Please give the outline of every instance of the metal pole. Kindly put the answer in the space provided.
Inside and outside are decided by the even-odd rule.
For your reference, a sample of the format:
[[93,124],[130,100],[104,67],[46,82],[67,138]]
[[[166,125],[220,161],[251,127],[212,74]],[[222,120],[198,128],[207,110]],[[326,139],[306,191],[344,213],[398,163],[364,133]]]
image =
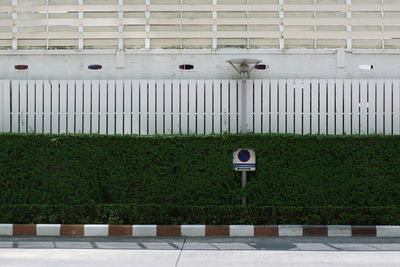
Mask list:
[[[246,179],[247,171],[242,171],[242,188],[243,190],[246,186]],[[244,195],[242,198],[242,205],[246,205],[246,198]]]
[[247,132],[247,95],[246,91],[247,85],[247,80],[242,78],[242,119],[241,132],[242,134],[246,134]]

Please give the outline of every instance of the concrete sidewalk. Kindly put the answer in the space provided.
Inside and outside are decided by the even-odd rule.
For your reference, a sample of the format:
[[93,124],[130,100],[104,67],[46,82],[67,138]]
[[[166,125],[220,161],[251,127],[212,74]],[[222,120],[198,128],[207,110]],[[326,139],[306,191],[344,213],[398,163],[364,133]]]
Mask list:
[[363,237],[353,238],[290,237],[254,238],[206,238],[192,237],[158,238],[109,237],[0,237],[0,266],[147,266],[216,266],[220,267],[251,266],[399,266],[400,258],[400,238],[367,238]]

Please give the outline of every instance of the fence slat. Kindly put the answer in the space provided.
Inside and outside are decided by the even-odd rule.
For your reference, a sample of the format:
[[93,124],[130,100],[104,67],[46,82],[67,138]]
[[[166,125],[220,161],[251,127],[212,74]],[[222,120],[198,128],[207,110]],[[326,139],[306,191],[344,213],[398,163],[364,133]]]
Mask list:
[[351,116],[352,118],[351,111],[352,101],[351,96],[352,92],[352,84],[351,80],[345,80],[344,83],[344,98],[343,96],[344,102],[344,134],[351,134],[352,132],[352,126]]
[[214,80],[213,83],[213,133],[220,134],[221,132],[221,82],[218,80]]
[[260,80],[255,80],[254,83],[254,117],[253,115],[254,121],[254,133],[261,133],[262,131],[262,100],[263,102],[262,93],[262,81]]
[[43,92],[43,104],[44,108],[43,113],[44,113],[43,120],[43,132],[46,133],[50,133],[51,131],[51,86],[49,81],[44,81]]
[[400,133],[400,87],[400,80],[396,79],[397,80],[393,80],[393,134],[395,135],[399,135]]
[[124,84],[123,80],[117,80],[115,90],[116,90],[115,95],[115,133],[118,134],[122,134],[124,133],[123,124],[123,116],[124,96]]
[[189,103],[188,104],[189,108],[188,115],[188,132],[192,134],[197,133],[196,130],[196,116],[197,94],[196,89],[197,91],[196,81],[194,80],[190,80],[189,83],[188,96],[189,94],[188,99]]
[[67,131],[67,85],[67,81],[63,80],[60,81],[60,86],[59,90],[60,94],[59,97],[60,101],[59,112],[59,125],[60,133],[66,133]]
[[254,100],[254,81],[252,80],[247,80],[247,87],[246,91],[247,95],[246,98],[247,106],[246,104],[247,112],[247,132],[253,132],[254,130],[254,104],[253,106]]
[[286,133],[294,134],[294,109],[295,101],[294,97],[295,91],[296,84],[295,86],[295,81],[291,79],[289,79],[288,81],[287,79],[286,98],[286,119],[287,117],[286,124]]
[[303,109],[303,134],[310,134],[311,132],[311,81],[309,80],[304,80],[303,83]]
[[179,115],[180,109],[180,83],[178,80],[174,80],[173,83],[172,93],[173,109],[173,116],[172,120],[173,124],[173,134],[179,134],[180,132],[180,113]]
[[270,132],[273,133],[278,133],[278,115],[279,117],[278,110],[278,80],[271,80],[271,100],[270,98],[271,106],[271,125]]
[[205,82],[202,80],[198,80],[197,83],[197,121],[197,133],[200,134],[204,134],[205,132],[204,121],[205,123]]
[[207,134],[211,134],[213,131],[213,114],[212,116],[213,104],[212,100],[213,98],[213,84],[211,80],[207,80],[205,84],[206,84],[206,89],[205,87],[206,94],[205,98],[206,106],[205,111],[206,115],[205,118],[206,122],[205,123],[206,127],[205,132]]
[[153,80],[148,80],[148,128],[148,134],[153,136],[156,132],[156,120],[155,122],[156,116],[156,94],[155,81]]
[[278,123],[278,132],[281,133],[286,133],[286,80],[279,80],[278,95],[279,102],[278,103],[279,112]]
[[328,89],[327,96],[327,123],[328,127],[327,132],[330,136],[331,135],[335,134],[336,129],[335,128],[336,123],[335,120],[335,80],[331,79],[328,80],[328,84],[327,91]]
[[311,119],[311,125],[312,123],[311,132],[313,134],[318,134],[319,132],[319,81],[317,80],[312,80],[311,83],[311,90],[312,98],[311,109],[312,114]]
[[162,80],[158,80],[157,82],[156,80],[156,94],[157,98],[156,115],[156,134],[163,134],[164,132],[164,97],[165,99],[164,92],[164,83]]
[[165,134],[172,134],[172,104],[171,106],[172,98],[172,92],[171,88],[172,86],[172,82],[171,80],[167,80],[164,82],[165,86]]
[[327,134],[327,80],[323,79],[319,81],[319,99],[320,111],[319,109],[320,116],[319,133],[322,134]]
[[148,107],[147,103],[148,99],[148,84],[147,80],[142,80],[144,81],[140,81],[140,134],[143,135],[147,135],[148,133]]
[[123,122],[124,134],[128,134],[128,135],[132,133],[132,106],[133,108],[132,99],[132,84],[131,80],[124,80],[124,96],[123,117]]
[[235,80],[230,80],[229,83],[229,96],[230,104],[229,102],[230,118],[230,133],[238,133],[238,90],[237,81]]
[[10,84],[11,82],[8,80],[3,80],[2,83],[2,115],[1,113],[2,121],[2,131],[5,132],[10,132],[11,130],[11,125],[10,127],[11,122],[10,117],[11,106],[10,99],[11,101]]
[[262,133],[269,133],[270,131],[270,85],[271,85],[269,80],[263,80],[262,83],[262,129]]
[[35,81],[36,93],[36,119],[35,117],[36,125],[36,132],[39,133],[44,133],[44,129],[43,118],[44,114],[43,105],[43,87],[44,87],[42,79],[37,81]]
[[27,133],[27,82],[26,80],[23,80],[19,81],[19,128],[19,132],[22,133]]
[[11,95],[12,99],[11,104],[11,132],[16,133],[20,132],[19,131],[19,82],[15,80],[14,79],[11,83]]
[[376,80],[368,80],[368,112],[368,133],[371,134],[375,134],[376,132]]
[[377,81],[377,93],[376,97],[377,113],[376,121],[377,129],[377,134],[384,134],[384,81],[380,79],[378,80]]
[[86,133],[91,133],[91,81],[89,80],[84,80],[83,85],[83,132]]
[[27,111],[28,115],[27,126],[27,131],[30,133],[34,133],[35,131],[35,103],[36,99],[35,94],[35,81],[33,80],[29,80],[28,83],[27,93],[28,93],[27,99],[28,103]]
[[221,91],[222,112],[222,133],[228,133],[229,131],[229,81],[227,80],[222,80],[221,83],[222,84]]
[[296,80],[294,89],[295,91],[295,95],[294,104],[295,102],[294,112],[295,116],[294,121],[294,132],[297,134],[302,134],[303,128],[303,84],[302,80]]
[[384,103],[385,101],[384,108],[384,130],[385,134],[389,135],[392,134],[392,80],[385,80],[385,84],[384,89],[385,87],[384,99],[385,97]]
[[100,84],[99,80],[93,80],[92,83],[92,99],[91,103],[92,107],[91,113],[91,133],[99,134],[99,90]]
[[5,132],[4,127],[5,122],[4,119],[5,115],[7,112],[4,108],[3,102],[7,101],[4,99],[3,90],[3,83],[5,82],[4,80],[0,80],[0,128],[1,132]]
[[[52,81],[51,82],[51,133],[55,134],[59,133],[59,82],[58,80],[54,80]],[[85,124],[86,123],[82,124],[85,125]]]
[[187,134],[188,132],[188,90],[189,84],[187,80],[182,80],[181,83],[181,88],[180,109],[181,117],[180,115],[181,125],[181,133],[183,134]]
[[106,134],[108,129],[107,120],[108,115],[107,112],[108,96],[107,92],[108,84],[106,80],[101,80],[100,83],[100,106],[99,133],[102,134]]
[[335,126],[336,130],[335,134],[340,135],[344,134],[343,133],[343,93],[344,85],[343,80],[339,79],[337,79],[336,82],[336,91],[335,89],[336,95],[336,115],[335,122],[336,122]]
[[359,80],[353,80],[352,83],[352,134],[359,134],[360,132],[359,123],[360,111],[359,113],[360,107],[360,87]]
[[107,100],[107,127],[108,125],[107,133],[110,134],[115,134],[115,101],[116,85],[115,81],[108,81]]
[[136,80],[132,82],[132,103],[133,107],[132,108],[133,112],[132,117],[132,134],[140,134],[140,85],[139,81]]
[[368,134],[368,81],[364,79],[363,79],[361,80],[360,81],[360,134],[364,135]]

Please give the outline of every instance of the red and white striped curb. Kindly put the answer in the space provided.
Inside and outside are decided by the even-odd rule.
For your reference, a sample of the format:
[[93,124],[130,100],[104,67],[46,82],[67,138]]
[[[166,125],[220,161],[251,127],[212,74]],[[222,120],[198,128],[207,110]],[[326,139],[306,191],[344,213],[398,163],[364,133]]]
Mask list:
[[117,225],[95,224],[4,224],[0,224],[0,236],[16,236],[20,235],[33,236],[127,236],[146,237],[169,236],[191,236],[196,237],[215,236],[238,237],[271,236],[287,237],[304,236],[350,237],[364,236],[373,237],[400,237],[400,226],[367,226],[335,225]]

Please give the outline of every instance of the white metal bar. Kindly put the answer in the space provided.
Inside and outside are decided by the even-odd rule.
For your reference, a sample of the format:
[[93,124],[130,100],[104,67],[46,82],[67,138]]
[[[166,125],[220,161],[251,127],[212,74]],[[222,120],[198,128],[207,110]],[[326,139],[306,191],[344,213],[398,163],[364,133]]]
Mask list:
[[189,133],[194,134],[192,133],[197,133],[196,130],[196,123],[197,125],[196,118],[196,103],[197,105],[196,98],[196,81],[194,80],[190,80],[189,83],[188,96],[189,104],[188,102],[189,107],[188,118],[188,129]]
[[376,121],[377,129],[377,134],[384,134],[384,87],[384,80],[378,79],[377,82],[377,92],[376,99],[377,111],[376,109],[377,114]]
[[222,114],[222,133],[229,133],[229,80],[223,80],[220,82],[222,83],[221,92]]
[[247,132],[251,132],[250,133],[254,132],[254,80],[247,80],[247,85],[246,92],[247,94],[246,99],[247,105],[246,103],[247,113]]
[[287,127],[286,133],[294,134],[295,133],[294,116],[294,109],[295,101],[294,97],[295,93],[295,87],[296,85],[294,80],[288,78],[287,83],[287,92],[286,97],[287,97],[286,101],[287,119],[286,127]]
[[108,80],[107,97],[107,134],[114,134],[116,133],[115,124],[115,115],[116,109],[115,102],[116,86],[116,82],[112,80]]
[[180,128],[180,82],[177,80],[173,80],[172,95],[172,105],[173,111],[172,109],[173,115],[172,121],[173,127],[173,134],[179,134],[181,129]]
[[335,117],[336,126],[335,124],[336,132],[334,132],[338,135],[342,135],[344,134],[343,129],[343,99],[344,81],[341,79],[337,79],[336,82],[336,119]]
[[[29,80],[28,82],[28,86],[27,90],[28,95],[27,99],[28,103],[28,107],[27,111],[28,115],[27,128],[29,133],[33,133],[36,132],[35,129],[35,104],[36,100],[35,89],[35,81],[33,80]],[[1,82],[0,85],[1,87]]]
[[395,135],[399,135],[400,133],[400,87],[400,80],[396,79],[394,80],[393,81],[393,134]]
[[364,79],[363,79],[361,80],[360,81],[360,134],[364,135],[368,134],[368,80]]
[[368,80],[368,129],[368,133],[371,134],[375,134],[376,132],[376,80]]
[[107,92],[108,84],[106,80],[101,80],[100,83],[100,94],[99,121],[99,133],[102,134],[106,134],[108,129],[107,120],[107,112],[108,96]]
[[360,112],[360,87],[359,80],[355,78],[352,82],[352,134],[359,134],[360,132],[359,122]]
[[164,82],[165,86],[165,134],[172,134],[172,90],[172,82],[171,80],[167,80]]
[[263,102],[262,93],[262,89],[263,91],[262,84],[262,80],[255,80],[254,83],[254,117],[253,115],[254,121],[254,133],[261,133],[262,131],[262,100]]
[[278,115],[278,80],[271,80],[271,125],[270,132],[273,133],[278,133],[278,122],[279,124]]
[[311,81],[307,79],[303,81],[303,134],[310,134],[311,132]]
[[65,80],[60,80],[60,86],[59,90],[60,92],[59,97],[60,101],[59,114],[59,126],[60,130],[59,132],[63,134],[66,133],[67,133],[67,99],[67,81]]
[[181,125],[181,133],[183,134],[187,134],[188,132],[188,87],[189,85],[187,80],[182,80],[181,83],[181,88],[180,105],[180,109],[181,113],[180,117]]
[[269,80],[263,80],[262,83],[262,101],[261,99],[262,105],[262,133],[269,133],[270,131],[270,91],[271,81]]
[[197,83],[197,132],[199,134],[205,134],[205,88],[205,84],[204,80],[198,80]]
[[148,134],[153,136],[156,132],[156,94],[155,81],[153,80],[148,80],[148,128]]
[[116,126],[115,130],[116,134],[123,134],[124,132],[123,126],[124,120],[124,109],[123,111],[124,105],[124,81],[122,80],[117,80],[116,85],[116,91],[115,98],[116,96],[115,102],[116,100],[115,115],[115,126]]
[[99,107],[100,81],[98,80],[92,80],[92,84],[91,107],[92,105],[91,114],[91,133],[99,134],[99,116],[100,112]]
[[164,132],[164,119],[165,121],[164,114],[164,103],[166,100],[164,94],[164,81],[160,80],[156,80],[156,96],[157,100],[156,109],[156,134],[163,134]]
[[36,130],[35,128],[36,133],[42,133],[44,132],[43,121],[44,112],[43,107],[43,86],[44,88],[43,81],[41,80],[37,80],[36,82],[35,80],[36,98],[36,104],[35,109],[36,107],[36,113],[35,122]]
[[328,107],[327,106],[328,114],[328,119],[327,123],[328,127],[327,133],[330,135],[334,135],[336,131],[335,110],[335,80],[329,78],[328,83],[328,89],[327,87],[328,92],[327,93],[328,97],[327,101]]
[[219,80],[214,80],[213,83],[213,133],[221,134],[221,81]]
[[205,114],[206,112],[205,121],[205,133],[207,134],[211,134],[213,131],[213,110],[212,112],[213,106],[213,101],[212,103],[213,97],[213,82],[210,80],[206,80],[205,85],[206,86],[205,91],[206,94],[205,99]]
[[297,134],[302,134],[303,128],[303,107],[304,103],[303,98],[303,81],[298,79],[299,80],[295,80],[294,87],[295,92],[294,105],[294,117],[295,115],[294,122],[294,133]]
[[58,80],[54,80],[52,81],[51,82],[51,115],[51,133],[55,134],[59,133],[59,107],[59,82]]
[[140,83],[138,80],[134,80],[133,82],[132,80],[132,113],[133,111],[132,118],[132,134],[140,134]]
[[10,132],[11,129],[10,124],[10,106],[11,100],[10,85],[10,81],[8,80],[4,80],[0,83],[2,83],[2,129],[3,132]]
[[50,81],[44,81],[43,86],[43,103],[44,111],[43,109],[44,114],[43,119],[43,132],[46,133],[50,133],[51,131],[51,86]]
[[319,134],[327,134],[327,80],[323,79],[319,81],[319,103],[320,107],[319,111],[320,115]]
[[387,80],[389,79],[385,80],[385,97],[384,95],[385,100],[384,109],[385,109],[384,114],[384,130],[385,134],[389,135],[392,134],[392,80]]
[[278,132],[281,133],[286,133],[286,80],[279,80],[278,91],[279,95],[278,96],[279,119],[278,117]]
[[132,133],[132,85],[132,81],[130,80],[124,80],[124,86],[123,84],[124,90],[124,95],[123,116],[123,122],[124,134],[128,134],[128,135]]
[[143,135],[147,135],[148,133],[148,87],[148,83],[146,80],[142,80],[141,82],[140,80],[140,134]]
[[13,80],[11,84],[11,95],[12,99],[11,108],[11,117],[12,125],[11,131],[14,133],[19,133],[19,81],[15,80]]
[[312,125],[311,129],[311,133],[314,134],[319,134],[319,84],[318,80],[311,80],[311,92],[312,96],[311,111],[311,125]]
[[352,81],[347,79],[344,82],[344,97],[343,95],[344,103],[344,134],[351,134],[352,132],[352,123],[351,119],[352,115],[351,116],[352,98]]
[[91,133],[91,81],[89,80],[84,80],[83,85],[83,111],[83,133],[87,133],[85,134]]
[[19,132],[22,133],[27,133],[27,111],[26,113],[27,107],[27,81],[25,80],[20,80],[19,83]]
[[230,133],[238,133],[238,101],[238,95],[237,97],[238,92],[237,81],[235,80],[230,80],[229,83],[229,105],[230,111],[229,109],[230,115]]

